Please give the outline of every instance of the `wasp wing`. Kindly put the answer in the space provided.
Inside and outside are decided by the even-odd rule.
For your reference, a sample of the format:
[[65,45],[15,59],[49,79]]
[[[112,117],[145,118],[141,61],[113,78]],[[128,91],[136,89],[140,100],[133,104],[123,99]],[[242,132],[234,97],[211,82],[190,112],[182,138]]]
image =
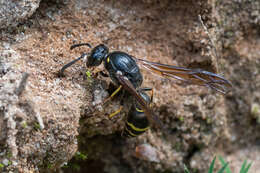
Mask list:
[[140,59],[133,57],[134,59],[144,67],[150,71],[159,75],[163,77],[177,79],[190,84],[193,84],[205,86],[213,89],[221,93],[226,94],[232,86],[231,82],[230,82],[220,75],[207,71],[200,69],[192,69],[180,67],[169,65],[152,62],[145,60]]
[[157,127],[161,128],[159,129],[164,129],[162,123],[159,119],[151,110],[144,99],[141,97],[132,84],[127,78],[120,74],[116,74],[116,76],[121,85],[131,94],[135,97],[135,98],[140,104],[145,113],[148,118],[149,122],[150,122]]

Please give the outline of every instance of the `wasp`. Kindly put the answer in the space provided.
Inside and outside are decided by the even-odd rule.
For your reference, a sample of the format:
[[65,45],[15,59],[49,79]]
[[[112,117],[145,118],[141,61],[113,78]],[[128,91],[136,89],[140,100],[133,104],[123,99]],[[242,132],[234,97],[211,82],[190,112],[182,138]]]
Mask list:
[[[139,123],[144,120],[144,118],[138,119],[140,115],[146,115],[145,118],[147,118],[152,125],[163,129],[163,125],[159,119],[151,110],[149,105],[150,101],[146,99],[147,95],[145,94],[144,90],[140,89],[143,81],[143,77],[138,64],[142,66],[146,69],[156,74],[165,78],[176,79],[190,84],[201,85],[212,89],[224,94],[227,93],[232,86],[231,83],[222,76],[211,72],[200,69],[192,69],[170,65],[153,62],[137,58],[124,52],[118,51],[109,52],[109,48],[103,44],[100,44],[92,49],[92,47],[89,43],[81,43],[72,45],[70,49],[73,49],[80,46],[87,46],[93,50],[89,53],[82,53],[82,55],[76,59],[63,66],[59,73],[62,76],[64,76],[64,71],[76,62],[83,58],[87,60],[86,65],[88,68],[98,66],[103,62],[104,66],[108,73],[112,81],[118,88],[112,94],[105,102],[110,99],[123,88],[125,90],[129,92],[135,99],[138,104],[134,104],[134,107],[130,110],[128,120],[126,121],[126,129],[130,129],[133,134],[138,135],[135,129]],[[133,126],[129,126],[127,125],[130,121]],[[144,126],[148,127],[147,121],[146,123],[145,121]],[[138,109],[144,112],[138,112],[137,109]]]

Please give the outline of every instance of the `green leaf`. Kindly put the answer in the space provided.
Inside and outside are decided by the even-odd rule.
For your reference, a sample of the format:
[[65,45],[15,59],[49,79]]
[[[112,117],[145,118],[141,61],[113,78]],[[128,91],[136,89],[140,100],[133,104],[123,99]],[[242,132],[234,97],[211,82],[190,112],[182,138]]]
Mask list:
[[40,130],[40,126],[39,123],[35,122],[34,124],[34,128],[37,130]]
[[245,160],[242,165],[240,172],[241,173],[247,173],[252,164],[253,163],[251,163],[247,165],[247,161]]
[[247,167],[243,173],[247,173],[250,168],[252,164],[251,162]]
[[90,71],[86,71],[86,76],[89,78],[91,78],[91,74],[92,75]]
[[86,160],[87,159],[87,155],[78,151],[78,152],[75,153],[75,156],[76,160]]
[[[220,156],[218,157],[223,167],[224,166],[226,166],[224,165],[228,162],[225,162],[224,158]],[[232,173],[228,165],[225,170],[226,172],[227,173]]]
[[247,161],[245,160],[242,165],[240,172],[241,173],[243,173],[247,163]]
[[184,163],[184,172],[186,173],[190,173],[188,169]]
[[214,166],[216,158],[216,155],[211,163],[208,173],[213,173]]
[[223,173],[228,165],[228,163],[227,163],[217,172],[219,173]]

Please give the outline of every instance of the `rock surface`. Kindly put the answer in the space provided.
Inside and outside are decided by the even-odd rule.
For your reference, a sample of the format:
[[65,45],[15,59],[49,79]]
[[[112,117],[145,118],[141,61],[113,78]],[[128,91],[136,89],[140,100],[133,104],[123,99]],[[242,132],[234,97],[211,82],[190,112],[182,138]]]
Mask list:
[[17,0],[12,1],[6,0],[1,0],[0,3],[0,29],[5,28],[11,26],[13,27],[18,25],[21,22],[25,20],[33,14],[39,6],[40,0],[23,0],[15,1]]
[[[199,172],[206,172],[214,156],[220,154],[229,161],[232,169],[237,172],[245,158],[254,162],[251,169],[252,173],[256,173],[260,168],[258,155],[260,134],[255,132],[259,132],[258,110],[260,97],[259,52],[260,48],[259,21],[259,4],[255,1],[233,1],[225,2],[200,0],[176,1],[133,0],[129,1],[76,0],[74,1],[46,1],[42,2],[34,17],[29,19],[14,31],[2,30],[0,34],[0,161],[4,166],[0,170],[4,172],[12,171],[29,172],[73,171],[82,172],[90,171],[95,172],[183,172],[184,163],[190,168]],[[152,128],[137,138],[127,139],[120,137],[123,130],[126,116],[132,103],[131,97],[120,99],[120,94],[103,106],[94,106],[112,93],[114,88],[110,79],[93,73],[103,69],[102,65],[94,70],[88,69],[93,76],[85,77],[86,69],[82,61],[65,70],[65,78],[58,77],[58,71],[63,65],[79,56],[83,52],[90,52],[89,48],[85,47],[69,50],[70,44],[88,42],[93,46],[103,43],[107,45],[111,51],[117,50],[124,51],[136,57],[160,63],[189,67],[199,67],[211,71],[218,71],[233,83],[233,90],[225,96],[200,86],[178,85],[173,81],[156,77],[149,72],[143,70],[144,80],[143,86],[154,88],[154,96],[153,109],[170,133],[166,135],[161,130]],[[157,159],[150,160],[141,156],[137,146],[148,146],[152,149],[150,154]],[[26,71],[29,75],[25,88],[19,96],[16,91]],[[112,118],[108,118],[109,114],[116,110],[122,105],[124,110]],[[211,41],[197,15],[201,15],[212,41]],[[214,46],[219,56],[215,57]],[[75,157],[67,164],[75,153]],[[246,158],[238,157],[244,154]]]

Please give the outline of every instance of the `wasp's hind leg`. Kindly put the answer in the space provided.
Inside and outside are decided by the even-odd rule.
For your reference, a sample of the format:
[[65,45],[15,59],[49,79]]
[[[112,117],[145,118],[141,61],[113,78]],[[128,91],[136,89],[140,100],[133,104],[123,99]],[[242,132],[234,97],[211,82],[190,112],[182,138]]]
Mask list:
[[111,118],[118,114],[122,111],[123,107],[124,106],[120,106],[120,108],[114,112],[108,115],[109,118]]
[[[111,118],[118,114],[122,111],[123,107],[127,105],[124,104],[130,100],[125,98],[128,96],[127,95],[127,91],[126,93],[125,90],[121,90],[121,89],[120,85],[111,95],[111,96],[107,98],[104,102],[106,103],[110,100],[117,94],[120,96],[117,99],[119,104],[121,105],[119,109],[114,112],[110,114],[109,113],[109,118]],[[121,91],[123,93],[118,93]]]
[[104,104],[108,102],[110,100],[118,93],[120,93],[118,92],[122,89],[122,85],[120,85],[111,95],[102,102],[102,104]]

